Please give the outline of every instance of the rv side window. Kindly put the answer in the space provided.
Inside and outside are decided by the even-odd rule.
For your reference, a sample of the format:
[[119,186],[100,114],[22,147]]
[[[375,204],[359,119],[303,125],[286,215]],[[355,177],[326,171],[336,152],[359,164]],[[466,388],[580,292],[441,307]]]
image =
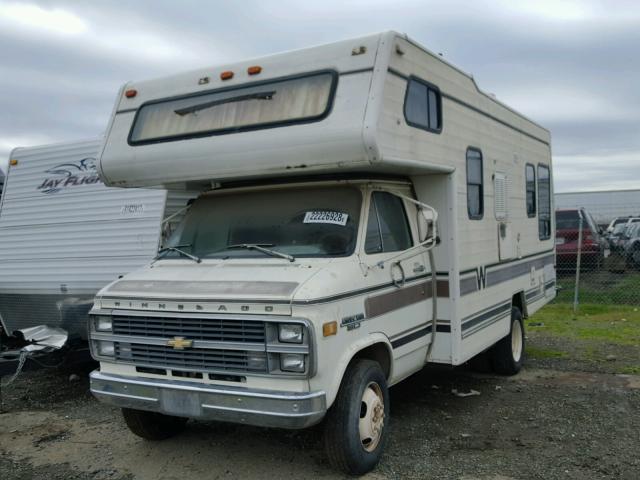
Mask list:
[[442,128],[442,120],[441,97],[439,90],[434,86],[414,78],[410,78],[407,85],[404,108],[405,121],[411,126],[432,132],[439,133]]
[[542,165],[538,165],[538,191],[539,213],[538,219],[539,227],[539,240],[548,240],[551,236],[551,200],[550,177],[549,167]]
[[467,187],[467,200],[468,214],[470,219],[482,219],[484,211],[484,205],[483,196],[484,192],[483,183],[483,173],[482,154],[480,150],[469,148],[466,155]]
[[406,215],[402,200],[398,197],[392,194],[385,192],[374,192],[371,197],[365,244],[365,253],[370,254],[385,252],[401,251],[407,249],[413,245],[410,228]]
[[525,169],[526,197],[526,210],[528,218],[535,217],[536,213],[536,187],[535,170],[534,166],[530,164],[526,164]]

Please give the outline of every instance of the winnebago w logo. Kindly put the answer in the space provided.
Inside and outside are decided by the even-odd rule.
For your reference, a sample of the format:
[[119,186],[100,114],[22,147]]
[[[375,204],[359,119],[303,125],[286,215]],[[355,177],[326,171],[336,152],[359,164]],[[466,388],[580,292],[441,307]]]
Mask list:
[[52,194],[69,187],[99,183],[100,180],[96,172],[95,161],[96,159],[92,157],[87,157],[75,163],[63,163],[45,171],[45,173],[51,174],[53,177],[46,178],[37,189],[46,194]]
[[476,272],[477,284],[478,290],[483,290],[486,286],[486,270],[484,266],[481,266],[477,267]]

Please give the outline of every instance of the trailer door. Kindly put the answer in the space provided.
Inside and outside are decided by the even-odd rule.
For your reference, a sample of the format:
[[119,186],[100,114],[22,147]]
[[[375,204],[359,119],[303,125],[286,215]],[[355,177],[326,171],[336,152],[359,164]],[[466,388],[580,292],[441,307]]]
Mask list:
[[494,173],[494,207],[495,217],[497,221],[497,230],[499,253],[500,260],[505,260],[514,258],[515,254],[515,244],[513,240],[513,228],[509,216],[509,188],[508,179],[506,174],[501,172]]

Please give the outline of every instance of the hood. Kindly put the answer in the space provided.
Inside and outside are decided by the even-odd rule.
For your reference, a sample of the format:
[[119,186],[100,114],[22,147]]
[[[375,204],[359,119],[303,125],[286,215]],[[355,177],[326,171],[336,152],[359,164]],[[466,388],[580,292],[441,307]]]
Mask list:
[[[107,286],[98,293],[97,306],[104,308],[114,308],[188,311],[220,311],[246,313],[285,313],[290,311],[290,305],[296,291],[309,279],[325,267],[326,263],[287,263],[279,261],[258,262],[254,261],[224,261],[217,263],[204,262],[199,264],[186,260],[165,260],[131,273]],[[272,307],[265,307],[266,303]]]

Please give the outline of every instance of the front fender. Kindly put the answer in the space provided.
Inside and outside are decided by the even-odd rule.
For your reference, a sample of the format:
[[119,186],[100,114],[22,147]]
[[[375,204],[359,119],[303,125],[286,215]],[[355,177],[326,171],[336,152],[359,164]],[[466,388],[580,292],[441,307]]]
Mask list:
[[381,343],[385,345],[389,354],[390,364],[390,371],[389,378],[393,377],[393,365],[392,346],[387,336],[380,332],[376,332],[370,334],[363,338],[359,339],[351,344],[342,354],[338,360],[336,366],[336,374],[332,380],[326,392],[327,408],[332,405],[337,395],[342,379],[349,364],[356,354],[366,348],[375,344]]

